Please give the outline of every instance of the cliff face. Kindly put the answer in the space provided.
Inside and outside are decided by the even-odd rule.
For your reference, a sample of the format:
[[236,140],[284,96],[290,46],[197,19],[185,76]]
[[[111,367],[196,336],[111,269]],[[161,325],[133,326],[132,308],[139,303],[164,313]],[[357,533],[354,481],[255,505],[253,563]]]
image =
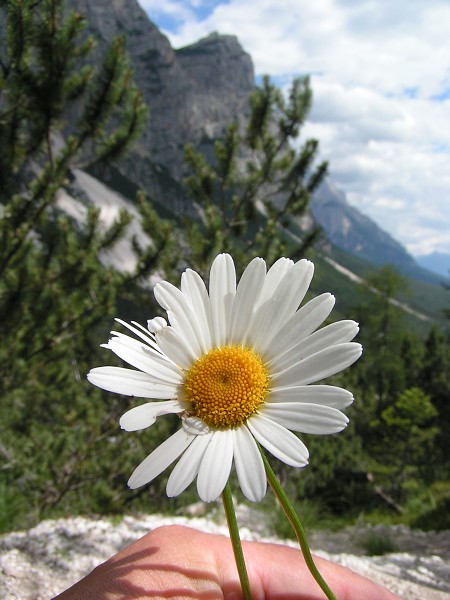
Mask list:
[[181,49],[176,52],[176,57],[180,66],[189,82],[191,122],[191,130],[195,135],[197,139],[202,136],[210,139],[217,138],[232,118],[241,117],[245,114],[249,95],[255,84],[252,61],[249,55],[244,52],[235,36],[222,36],[214,33],[192,45]]
[[182,173],[183,147],[188,142],[200,143],[216,138],[230,121],[246,112],[248,94],[254,86],[254,76],[251,58],[241,47],[236,37],[213,34],[191,46],[175,51],[167,39],[150,20],[135,0],[69,0],[69,6],[85,15],[89,23],[89,30],[99,41],[99,52],[115,35],[125,35],[127,49],[136,80],[150,109],[150,116],[144,133],[126,163],[132,169],[135,182],[148,188],[154,175],[137,166],[136,159],[153,162],[153,166],[158,165],[170,176],[179,179]]

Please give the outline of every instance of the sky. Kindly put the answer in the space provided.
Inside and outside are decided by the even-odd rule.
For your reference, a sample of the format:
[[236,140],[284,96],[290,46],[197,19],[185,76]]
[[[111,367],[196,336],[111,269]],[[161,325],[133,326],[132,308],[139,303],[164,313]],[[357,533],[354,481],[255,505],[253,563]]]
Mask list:
[[173,47],[178,48],[192,43],[213,32],[236,35],[243,47],[252,57],[257,77],[267,73],[280,87],[287,89],[293,76],[310,75],[313,94],[313,106],[301,139],[313,137],[320,142],[320,159],[329,161],[331,178],[346,195],[348,201],[370,217],[399,241],[416,257],[436,251],[450,254],[450,0],[138,0],[152,21],[167,35]]

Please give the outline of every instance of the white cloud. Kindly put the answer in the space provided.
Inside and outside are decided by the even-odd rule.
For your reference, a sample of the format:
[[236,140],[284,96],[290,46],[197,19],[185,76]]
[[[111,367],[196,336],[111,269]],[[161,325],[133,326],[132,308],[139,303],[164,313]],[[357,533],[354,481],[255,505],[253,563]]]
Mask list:
[[398,0],[391,2],[380,0],[231,0],[226,3],[216,0],[191,2],[176,0],[159,3],[154,0],[140,0],[156,23],[164,11],[177,15],[171,31],[165,31],[175,48],[191,43],[213,31],[237,35],[244,48],[252,56],[257,74],[268,73],[279,78],[310,72],[315,102],[304,134],[319,138],[322,156],[330,161],[330,171],[335,180],[348,195],[349,200],[363,210],[413,252],[422,253],[434,250],[450,252],[450,2],[446,0]]
[[379,196],[375,203],[375,207],[382,210],[387,209],[393,211],[403,211],[406,206],[405,200],[390,196]]
[[140,4],[142,7],[149,15],[152,19],[156,19],[162,15],[173,17],[175,16],[180,23],[184,21],[186,22],[195,19],[195,12],[189,8],[189,5],[182,1],[174,0],[165,0],[164,5],[158,0],[140,0]]

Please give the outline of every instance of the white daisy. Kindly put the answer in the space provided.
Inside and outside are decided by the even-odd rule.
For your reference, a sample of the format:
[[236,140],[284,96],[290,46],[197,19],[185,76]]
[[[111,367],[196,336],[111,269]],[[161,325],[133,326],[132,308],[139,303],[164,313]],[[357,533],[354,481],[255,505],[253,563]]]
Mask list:
[[200,276],[190,268],[181,275],[181,290],[166,281],[158,283],[154,290],[156,300],[166,312],[170,326],[161,316],[149,321],[147,330],[135,322],[131,325],[117,320],[134,333],[135,338],[115,331],[105,346],[135,369],[107,366],[92,369],[88,375],[89,382],[108,391],[154,400],[131,409],[121,417],[120,426],[127,431],[141,430],[152,425],[159,416],[173,412],[181,417],[181,428],[158,447],[136,468],[128,483],[132,489],[149,483],[178,458],[167,482],[167,496],[177,496],[197,478],[197,490],[202,501],[213,501],[221,494],[229,478],[233,462],[242,491],[250,501],[259,501],[265,495],[267,482],[258,443],[280,460],[294,467],[304,467],[308,462],[308,449],[293,432],[320,434],[335,433],[345,428],[349,419],[340,411],[353,401],[352,393],[344,389],[327,385],[310,385],[342,370],[358,359],[362,351],[360,344],[351,341],[358,332],[358,324],[351,320],[340,321],[316,330],[330,314],[336,299],[329,293],[322,294],[299,308],[313,276],[314,265],[306,259],[296,263],[282,257],[267,272],[264,260],[257,258],[250,262],[237,285],[234,263],[228,254],[220,254],[212,264],[208,291]]

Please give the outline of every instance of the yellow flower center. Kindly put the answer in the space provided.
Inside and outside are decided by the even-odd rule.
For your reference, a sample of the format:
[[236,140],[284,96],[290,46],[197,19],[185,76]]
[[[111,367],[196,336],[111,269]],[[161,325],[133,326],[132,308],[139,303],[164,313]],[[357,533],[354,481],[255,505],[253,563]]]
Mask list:
[[217,428],[234,428],[242,424],[250,415],[254,414],[267,395],[269,380],[268,371],[260,356],[252,350],[241,346],[230,345],[213,349],[195,361],[186,374],[184,384],[184,389],[193,409],[194,414],[210,426]]

